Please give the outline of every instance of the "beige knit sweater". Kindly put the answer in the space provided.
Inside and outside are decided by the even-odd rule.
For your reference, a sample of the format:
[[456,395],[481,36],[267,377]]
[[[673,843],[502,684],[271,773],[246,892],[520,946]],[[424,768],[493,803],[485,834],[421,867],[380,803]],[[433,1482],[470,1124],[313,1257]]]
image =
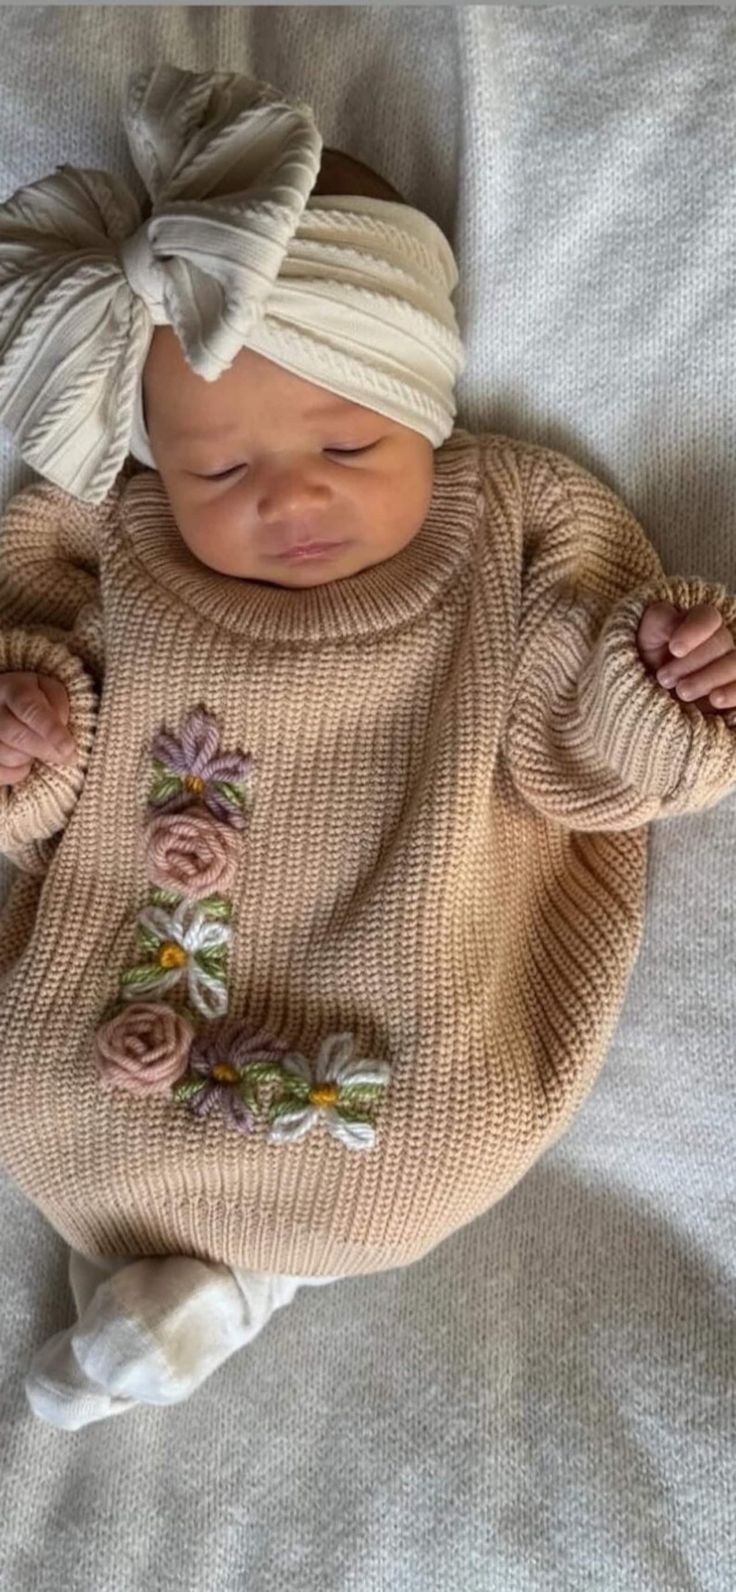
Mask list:
[[[736,596],[697,578],[667,577],[643,529],[608,488],[561,453],[501,436],[456,430],[436,453],[433,503],[421,531],[398,555],[351,578],[297,591],[226,576],[203,567],[179,537],[158,473],[127,466],[102,506],[82,505],[49,483],[32,483],[10,501],[0,527],[0,669],[56,674],[67,686],[79,759],[74,767],[35,766],[23,784],[0,791],[0,847],[18,866],[0,925],[0,1164],[68,1242],[91,1255],[184,1253],[260,1270],[312,1275],[368,1272],[411,1262],[505,1195],[561,1132],[593,1084],[618,1017],[643,928],[648,821],[711,807],[736,783],[736,711],[710,718],[664,691],[642,665],[634,640],[644,604],[664,596],[683,609],[709,600],[736,629]],[[195,1072],[186,1045],[175,1065],[191,1092],[157,1076],[176,1042],[206,1047],[229,1033],[273,1036],[275,1056],[303,1058],[283,1071],[239,1072],[248,1045]],[[115,1083],[101,1065],[101,1035],[131,1020],[137,1007]],[[137,1095],[124,1083],[128,1055],[152,1065]],[[334,1057],[338,1070],[319,1081],[318,1055]],[[180,865],[179,888],[166,888],[166,865]],[[186,770],[166,760],[175,742]],[[279,1141],[278,1122],[302,1136]]]

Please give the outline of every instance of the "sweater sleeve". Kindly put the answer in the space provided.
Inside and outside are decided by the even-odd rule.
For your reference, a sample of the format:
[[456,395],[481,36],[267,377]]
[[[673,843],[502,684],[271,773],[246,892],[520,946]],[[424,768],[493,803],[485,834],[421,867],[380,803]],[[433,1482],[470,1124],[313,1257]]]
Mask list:
[[651,601],[668,600],[684,614],[698,603],[713,603],[736,640],[736,598],[722,585],[694,576],[666,575],[653,544],[620,499],[602,482],[560,452],[535,448],[519,454],[522,495],[522,572],[521,609],[510,706],[505,725],[503,752],[514,787],[529,805],[562,826],[579,830],[624,830],[655,820],[716,805],[736,783],[736,708],[707,716],[693,703],[678,701],[646,670],[635,643],[642,612]]
[[83,504],[52,483],[34,481],[15,494],[0,517],[0,673],[19,671],[55,676],[65,685],[71,702],[68,728],[78,747],[74,763],[56,767],[36,760],[26,778],[14,786],[0,787],[0,850],[19,864],[41,843],[65,827],[81,791],[93,741],[103,674],[103,634],[98,565],[98,534],[113,508],[122,482],[120,476],[101,505]]

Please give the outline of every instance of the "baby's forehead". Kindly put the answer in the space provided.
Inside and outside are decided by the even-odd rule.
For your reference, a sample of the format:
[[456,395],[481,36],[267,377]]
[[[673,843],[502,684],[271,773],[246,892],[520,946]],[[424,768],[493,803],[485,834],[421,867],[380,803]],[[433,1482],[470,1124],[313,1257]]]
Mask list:
[[143,373],[143,390],[149,411],[164,399],[176,398],[175,409],[183,415],[186,411],[190,429],[211,430],[220,419],[219,429],[227,425],[230,416],[242,418],[251,408],[257,413],[260,402],[288,406],[288,413],[312,421],[359,418],[367,413],[366,406],[296,374],[250,349],[242,348],[228,368],[213,382],[207,381],[190,367],[171,327],[155,327]]
[[[193,395],[173,373],[142,394],[143,422],[155,444],[172,452],[199,448],[204,456],[212,451],[227,452],[242,446],[254,429],[263,438],[287,432],[301,437],[326,439],[330,445],[359,446],[371,440],[377,416],[375,411],[324,388],[282,372],[278,383],[265,393],[261,381],[239,381],[235,384],[207,383],[199,377],[197,393]],[[380,419],[384,429],[395,428],[384,416]]]

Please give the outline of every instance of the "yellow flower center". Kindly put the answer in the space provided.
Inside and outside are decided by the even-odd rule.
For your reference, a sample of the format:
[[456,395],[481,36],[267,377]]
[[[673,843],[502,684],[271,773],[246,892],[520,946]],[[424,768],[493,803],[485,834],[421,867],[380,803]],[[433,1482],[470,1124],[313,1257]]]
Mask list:
[[338,1098],[338,1085],[334,1082],[317,1085],[310,1092],[309,1099],[309,1103],[316,1106],[330,1106],[335,1104]]
[[211,1070],[211,1075],[217,1082],[232,1083],[238,1083],[238,1074],[235,1068],[229,1062],[220,1062],[215,1064]]
[[185,788],[198,796],[204,788],[205,782],[200,776],[186,774],[183,778],[182,782]]
[[164,943],[159,950],[158,957],[159,964],[163,967],[173,967],[183,965],[187,960],[187,951],[177,943],[168,941]]

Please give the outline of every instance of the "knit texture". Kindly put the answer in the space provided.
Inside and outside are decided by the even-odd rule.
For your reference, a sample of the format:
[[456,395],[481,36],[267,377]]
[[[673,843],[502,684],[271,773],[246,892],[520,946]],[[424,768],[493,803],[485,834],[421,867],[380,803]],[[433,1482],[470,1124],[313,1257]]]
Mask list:
[[[5,1019],[0,1047],[0,1160],[67,1242],[87,1255],[183,1253],[262,1271],[316,1275],[368,1272],[410,1263],[501,1198],[563,1130],[596,1078],[617,1019],[643,927],[648,821],[713,806],[736,782],[736,711],[711,718],[672,697],[645,671],[634,642],[643,607],[663,597],[683,609],[711,601],[736,630],[736,596],[695,576],[667,576],[643,529],[606,485],[561,453],[498,435],[457,430],[436,453],[432,504],[421,530],[399,554],[350,578],[300,592],[225,576],[199,563],[180,538],[157,472],[124,468],[102,505],[83,505],[49,483],[33,483],[12,498],[1,523],[0,668],[56,674],[67,686],[79,759],[71,769],[36,765],[24,783],[0,791],[0,846],[19,867],[0,925],[0,971]],[[198,1113],[157,1073],[152,1091],[112,1086],[100,1071],[100,1036],[145,948],[144,1000],[191,1027],[193,1060],[216,1042],[224,1012],[244,1039],[264,1035],[306,1088],[298,1104],[276,1073],[254,1092],[248,1132],[217,1108]],[[186,795],[169,821],[226,835],[227,956],[206,969],[221,993],[197,1003],[192,949],[157,960],[160,948],[184,945],[164,919],[142,947],[153,885],[183,917],[213,897],[211,873],[197,894],[195,861],[187,875],[153,874],[151,790],[164,800],[166,748],[180,763],[167,794]],[[331,1048],[343,1063],[385,1080],[362,1113],[371,1130],[357,1146],[334,1132],[338,1075],[316,1070]],[[186,770],[185,726],[208,727],[234,791]],[[279,1104],[302,1111],[300,1136],[273,1140]]]

